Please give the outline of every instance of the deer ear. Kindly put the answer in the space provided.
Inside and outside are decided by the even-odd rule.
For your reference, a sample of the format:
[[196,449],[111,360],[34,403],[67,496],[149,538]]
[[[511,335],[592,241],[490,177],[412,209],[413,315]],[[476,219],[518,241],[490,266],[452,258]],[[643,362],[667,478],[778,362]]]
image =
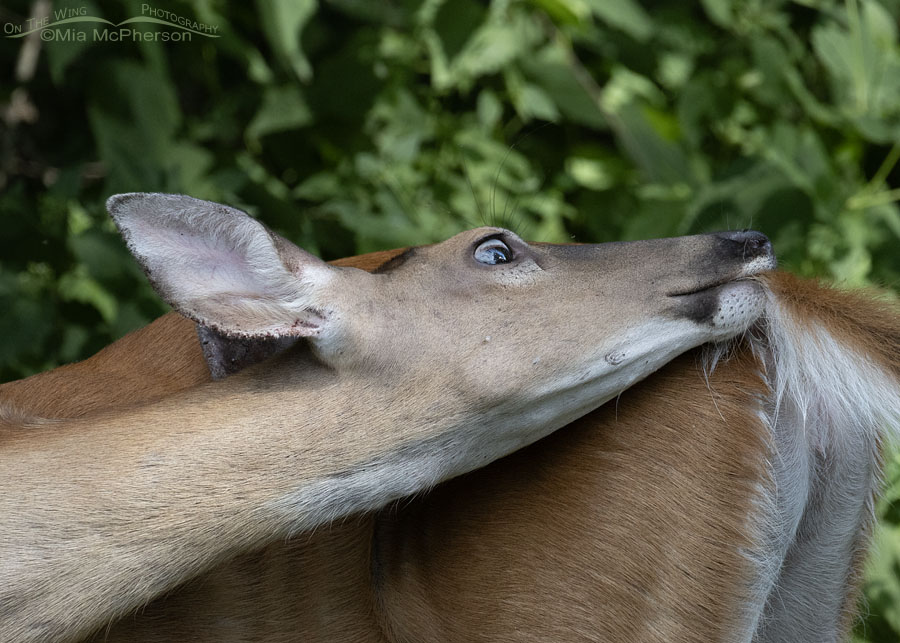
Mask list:
[[318,335],[327,319],[328,312],[323,291],[336,270],[273,232],[243,212],[226,206],[181,195],[146,193],[112,195],[107,202],[107,208],[130,249],[160,296],[182,314],[225,335],[235,337],[292,337]]

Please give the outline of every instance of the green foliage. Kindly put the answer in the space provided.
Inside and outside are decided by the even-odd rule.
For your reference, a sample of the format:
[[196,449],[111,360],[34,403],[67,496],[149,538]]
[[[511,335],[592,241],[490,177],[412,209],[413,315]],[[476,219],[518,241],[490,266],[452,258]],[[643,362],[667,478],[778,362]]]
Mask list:
[[[85,41],[0,38],[0,338],[0,382],[84,357],[163,311],[120,243],[102,207],[106,195],[126,191],[182,192],[243,207],[307,248],[329,258],[441,239],[467,226],[498,222],[534,239],[549,241],[630,239],[753,226],[771,235],[783,266],[804,275],[824,275],[853,287],[873,283],[896,287],[900,273],[900,170],[900,50],[897,31],[899,0],[704,0],[700,3],[624,0],[392,0],[260,0],[256,3],[156,2],[153,6],[218,28],[217,39],[195,35],[190,42],[106,42],[90,39],[97,23],[64,25],[88,36]],[[900,530],[882,532],[881,560],[894,572],[873,571],[869,594],[872,612],[864,628],[873,642],[898,639]],[[141,14],[141,2],[55,2],[53,9],[86,7],[88,14],[116,23]],[[13,0],[0,9],[0,22],[22,23],[33,3]],[[27,65],[27,42],[41,46],[34,70]],[[143,24],[138,31],[172,31],[169,27]],[[897,527],[897,514],[886,504],[887,521]]]

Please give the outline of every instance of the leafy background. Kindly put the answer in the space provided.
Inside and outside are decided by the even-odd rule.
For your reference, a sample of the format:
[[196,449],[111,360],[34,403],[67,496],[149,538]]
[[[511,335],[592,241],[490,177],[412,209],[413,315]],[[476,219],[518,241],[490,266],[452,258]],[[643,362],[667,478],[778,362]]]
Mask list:
[[[851,287],[876,284],[897,290],[900,276],[900,50],[897,31],[900,0],[705,0],[701,2],[616,0],[260,0],[256,2],[155,2],[152,6],[219,27],[217,39],[194,36],[191,42],[82,42],[0,37],[0,374],[2,382],[84,357],[164,311],[117,238],[102,206],[106,195],[126,191],[182,192],[239,206],[326,259],[385,248],[437,241],[471,225],[500,223],[536,240],[563,242],[645,238],[752,226],[771,235],[784,267],[805,275],[821,275]],[[882,523],[866,586],[867,606],[856,630],[860,641],[898,641],[900,632],[900,463],[891,461],[889,495],[880,504]],[[0,6],[0,23],[22,24],[27,17],[75,6],[116,23],[141,14],[141,2],[12,0]],[[83,23],[65,26],[89,35],[101,25]]]

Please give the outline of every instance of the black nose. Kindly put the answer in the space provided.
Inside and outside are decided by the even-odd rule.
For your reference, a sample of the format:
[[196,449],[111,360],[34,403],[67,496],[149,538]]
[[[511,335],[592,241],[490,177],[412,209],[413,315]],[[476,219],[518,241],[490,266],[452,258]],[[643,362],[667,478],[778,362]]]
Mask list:
[[730,231],[718,233],[716,236],[723,239],[740,245],[744,258],[750,258],[763,255],[769,255],[773,252],[771,243],[767,236],[759,232],[750,230],[743,230],[741,231]]

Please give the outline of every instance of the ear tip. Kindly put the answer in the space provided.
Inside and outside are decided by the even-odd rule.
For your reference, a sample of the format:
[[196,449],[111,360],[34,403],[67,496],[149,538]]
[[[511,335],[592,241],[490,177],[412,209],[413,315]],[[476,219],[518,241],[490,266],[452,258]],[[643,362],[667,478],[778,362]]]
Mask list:
[[111,217],[118,223],[120,219],[130,214],[133,214],[140,205],[157,199],[160,197],[169,197],[173,195],[157,193],[132,192],[126,193],[115,194],[109,197],[106,202],[106,208]]
[[165,193],[143,192],[130,192],[126,193],[115,194],[109,197],[106,202],[106,208],[110,215],[115,219],[127,214],[134,212],[135,208],[140,205],[159,207],[176,200],[186,201],[184,200],[196,201],[196,199],[182,195]]
[[131,201],[140,197],[143,193],[138,193],[126,193],[114,194],[107,199],[105,205],[108,212],[114,217]]

